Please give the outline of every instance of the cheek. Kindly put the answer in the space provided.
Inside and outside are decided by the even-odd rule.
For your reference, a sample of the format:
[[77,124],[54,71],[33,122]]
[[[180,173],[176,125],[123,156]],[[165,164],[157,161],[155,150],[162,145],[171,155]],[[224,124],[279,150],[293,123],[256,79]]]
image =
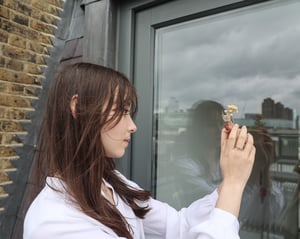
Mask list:
[[118,126],[115,126],[115,127],[106,131],[101,135],[103,135],[102,138],[107,141],[116,141],[120,140],[120,129],[119,131]]
[[112,141],[109,136],[105,133],[104,133],[100,135],[102,136],[101,137],[103,146],[105,152],[105,156],[110,157],[112,157],[112,155],[111,155],[113,151],[113,145],[114,145]]
[[123,141],[119,139],[120,137],[110,130],[106,132],[101,134],[102,143],[104,148],[105,154],[106,157],[113,158],[119,158],[125,155],[125,148],[126,148]]

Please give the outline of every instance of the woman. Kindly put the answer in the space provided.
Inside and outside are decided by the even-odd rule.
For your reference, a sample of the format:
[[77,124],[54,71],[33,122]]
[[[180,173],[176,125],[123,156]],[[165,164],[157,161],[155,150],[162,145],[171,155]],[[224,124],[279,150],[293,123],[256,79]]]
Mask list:
[[123,74],[108,68],[87,63],[78,63],[67,67],[58,74],[50,90],[37,153],[36,170],[38,180],[44,187],[32,203],[26,215],[24,226],[24,239],[52,238],[59,239],[96,238],[107,239],[116,238],[139,239],[171,239],[238,238],[238,224],[237,219],[242,193],[252,168],[255,152],[252,136],[247,133],[246,127],[235,125],[230,132],[224,129],[222,131],[220,163],[224,180],[217,190],[204,198],[195,202],[189,207],[178,212],[166,204],[153,199],[149,192],[140,188],[117,171],[112,159],[122,157],[129,142],[131,134],[136,131],[136,127],[130,115],[135,113],[137,108],[137,99],[134,87]]

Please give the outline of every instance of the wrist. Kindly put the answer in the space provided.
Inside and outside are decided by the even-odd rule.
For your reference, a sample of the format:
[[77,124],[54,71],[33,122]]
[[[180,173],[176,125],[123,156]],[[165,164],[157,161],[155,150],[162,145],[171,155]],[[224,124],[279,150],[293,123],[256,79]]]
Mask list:
[[221,185],[222,185],[220,190],[232,191],[232,193],[242,194],[246,185],[243,183],[239,182],[235,180],[231,180],[225,179],[223,180]]
[[244,185],[240,183],[235,182],[237,181],[224,180],[218,189],[219,196],[215,207],[226,211],[238,217],[241,202],[244,189]]

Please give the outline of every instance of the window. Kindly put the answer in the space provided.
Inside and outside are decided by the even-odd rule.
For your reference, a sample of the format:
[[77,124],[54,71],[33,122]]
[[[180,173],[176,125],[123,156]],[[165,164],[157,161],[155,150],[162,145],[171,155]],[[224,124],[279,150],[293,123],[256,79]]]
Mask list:
[[[126,5],[120,15],[122,34],[120,34],[120,69],[132,77],[138,90],[140,106],[137,118],[138,131],[133,141],[131,168],[131,177],[142,186],[152,190],[156,197],[178,208],[185,206],[214,189],[222,179],[218,165],[219,149],[219,135],[222,125],[221,112],[229,104],[236,104],[240,109],[235,118],[239,124],[247,125],[256,139],[258,151],[255,166],[244,195],[240,218],[242,239],[261,238],[298,239],[299,220],[298,185],[299,174],[294,171],[299,159],[300,65],[300,49],[298,45],[300,37],[300,2],[291,0],[287,1],[266,1],[255,4],[251,1],[213,1],[179,0],[177,1],[165,1],[159,4],[132,4],[133,16]],[[133,26],[133,43],[130,34],[124,32]]]
[[[157,198],[166,201],[178,209],[186,206],[215,189],[222,179],[219,167],[219,153],[220,132],[223,125],[221,111],[229,104],[239,105],[239,114],[235,116],[238,123],[247,125],[255,137],[257,150],[256,161],[244,197],[240,217],[243,238],[260,238],[283,238],[287,230],[283,220],[288,220],[287,209],[293,202],[297,186],[297,176],[293,171],[298,159],[299,151],[299,127],[297,119],[300,111],[298,92],[300,88],[300,51],[296,47],[300,37],[300,2],[291,2],[287,4],[276,4],[256,5],[204,17],[157,29],[155,47],[155,107],[154,112],[157,123],[156,164],[157,171],[156,192]],[[277,162],[282,167],[275,167],[274,146],[272,139],[275,135],[280,137],[280,158]],[[274,24],[285,12],[284,20]],[[275,180],[272,176],[273,172],[281,176]],[[296,159],[292,162],[285,160],[292,158]],[[295,231],[298,223],[294,221]]]

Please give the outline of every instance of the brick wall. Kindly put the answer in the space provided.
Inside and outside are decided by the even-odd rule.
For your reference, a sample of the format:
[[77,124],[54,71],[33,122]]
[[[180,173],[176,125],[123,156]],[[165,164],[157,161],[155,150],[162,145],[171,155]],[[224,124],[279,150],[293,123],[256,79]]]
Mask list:
[[14,200],[12,188],[15,182],[15,176],[20,169],[18,166],[18,161],[26,160],[19,153],[24,147],[23,139],[30,133],[26,130],[31,123],[31,116],[34,112],[36,103],[39,99],[39,93],[42,87],[41,81],[45,80],[44,73],[47,66],[47,60],[50,56],[50,52],[52,47],[52,39],[60,19],[60,16],[64,2],[63,0],[0,0],[0,103],[0,214],[7,210],[6,206],[9,200]]

